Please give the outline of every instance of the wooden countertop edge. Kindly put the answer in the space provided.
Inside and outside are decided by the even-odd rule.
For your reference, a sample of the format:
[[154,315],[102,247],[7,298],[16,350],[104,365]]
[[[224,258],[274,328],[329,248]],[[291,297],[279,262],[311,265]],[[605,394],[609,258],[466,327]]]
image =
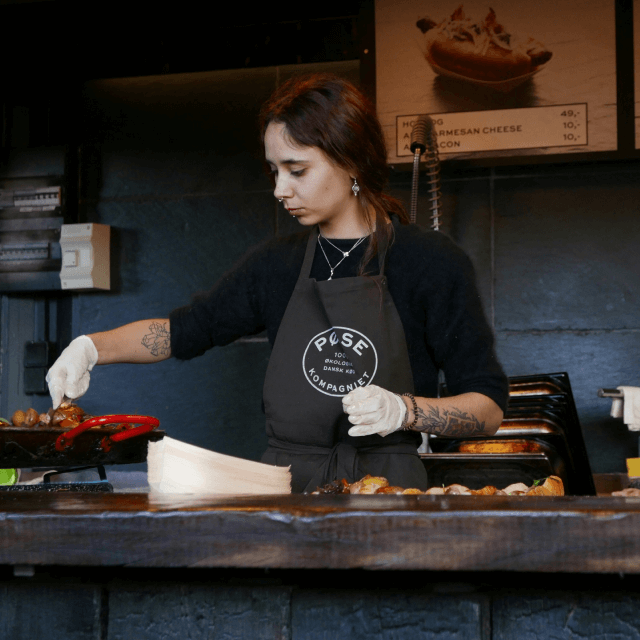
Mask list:
[[146,494],[23,494],[0,498],[0,564],[149,567],[328,568],[359,568],[379,570],[498,571],[600,573],[640,573],[640,499],[603,497],[405,496],[312,496],[204,497],[150,496]]

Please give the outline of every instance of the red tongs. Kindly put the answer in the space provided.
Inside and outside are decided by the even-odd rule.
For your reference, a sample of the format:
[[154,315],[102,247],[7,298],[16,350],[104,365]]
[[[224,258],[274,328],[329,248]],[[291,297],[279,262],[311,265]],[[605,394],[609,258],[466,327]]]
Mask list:
[[[124,427],[124,429],[111,435],[105,436],[101,441],[100,445],[104,451],[109,451],[113,443],[125,440],[151,431],[155,429],[159,426],[159,419],[150,416],[134,415],[124,415],[108,415],[97,417],[87,419],[76,427],[60,435],[56,440],[55,445],[55,449],[60,452],[71,447],[76,436],[90,428],[98,426],[113,425],[119,425]],[[140,426],[134,428],[133,424],[139,424]]]

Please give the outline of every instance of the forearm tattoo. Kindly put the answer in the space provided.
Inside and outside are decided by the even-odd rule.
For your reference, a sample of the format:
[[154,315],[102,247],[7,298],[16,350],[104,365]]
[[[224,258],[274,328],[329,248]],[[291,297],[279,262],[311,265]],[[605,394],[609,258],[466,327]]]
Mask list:
[[418,418],[414,430],[421,431],[447,437],[478,435],[482,434],[486,432],[485,422],[481,422],[473,415],[462,411],[453,407],[449,410],[441,410],[434,406],[430,406],[427,414],[422,407],[418,407]]
[[157,357],[159,356],[170,355],[170,332],[167,328],[166,322],[162,324],[155,322],[150,325],[149,329],[150,333],[146,334],[142,339],[141,344],[150,351],[152,355]]

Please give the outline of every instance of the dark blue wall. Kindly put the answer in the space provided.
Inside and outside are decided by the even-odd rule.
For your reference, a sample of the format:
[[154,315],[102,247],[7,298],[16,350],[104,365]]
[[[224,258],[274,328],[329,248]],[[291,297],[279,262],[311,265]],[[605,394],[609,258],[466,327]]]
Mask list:
[[570,378],[593,472],[626,472],[625,458],[638,456],[638,438],[629,432],[620,419],[609,417],[610,402],[597,397],[598,388],[622,385],[640,386],[640,261],[637,256],[640,221],[638,214],[640,165],[636,163],[604,163],[511,167],[478,170],[457,175],[444,166],[444,188],[445,230],[466,249],[475,263],[486,312],[492,319],[496,335],[498,355],[509,376],[567,371]]
[[6,638],[63,638],[71,640],[172,640],[176,639],[273,640],[423,640],[571,640],[577,638],[635,640],[640,639],[639,586],[636,577],[547,574],[482,574],[480,581],[477,576],[420,572],[385,572],[329,571],[302,572],[222,570],[178,571],[123,570],[119,573],[107,569],[72,573],[59,568],[51,570],[43,568],[31,579],[4,577],[0,583],[0,630]]
[[[250,246],[276,233],[286,233],[297,227],[278,206],[263,170],[257,120],[258,109],[277,85],[299,68],[274,67],[258,69],[97,81],[86,84],[84,107],[86,121],[81,210],[87,220],[111,225],[115,231],[119,273],[116,291],[77,296],[74,305],[74,335],[99,331],[142,318],[165,317],[174,307],[188,303],[193,293],[210,287]],[[117,365],[95,369],[91,386],[82,403],[91,413],[110,413],[114,407],[159,416],[162,427],[173,437],[225,453],[259,459],[266,445],[261,407],[262,386],[270,349],[265,337],[258,337],[215,350],[189,362],[169,361],[152,366]],[[316,69],[329,68],[358,81],[359,67],[356,61],[299,67]]]
[[[85,220],[112,225],[117,276],[112,292],[74,294],[72,335],[105,330],[140,318],[165,317],[173,307],[187,303],[195,292],[207,288],[253,244],[275,233],[286,233],[299,227],[276,204],[262,169],[256,120],[258,109],[276,85],[296,71],[326,68],[358,81],[358,62],[330,63],[92,81],[86,84],[82,105],[82,135],[80,212]],[[620,421],[609,418],[609,402],[596,397],[599,387],[640,384],[640,262],[636,256],[640,225],[638,214],[640,164],[631,162],[491,168],[457,172],[443,163],[443,229],[466,249],[476,265],[484,306],[496,330],[498,353],[509,376],[568,371],[572,384],[594,472],[625,471],[625,458],[637,454],[637,442]],[[264,338],[257,338],[216,350],[188,363],[170,361],[151,366],[117,365],[96,368],[82,405],[94,414],[128,411],[158,415],[165,430],[177,438],[226,453],[258,459],[265,445],[260,392],[270,350]],[[410,173],[393,170],[392,191],[409,202]],[[417,222],[429,224],[423,213]]]

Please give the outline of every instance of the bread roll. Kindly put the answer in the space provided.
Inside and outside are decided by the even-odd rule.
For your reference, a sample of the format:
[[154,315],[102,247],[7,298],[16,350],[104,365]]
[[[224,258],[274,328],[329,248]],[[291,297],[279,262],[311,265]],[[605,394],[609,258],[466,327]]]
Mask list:
[[497,489],[496,487],[488,485],[478,490],[470,490],[471,495],[493,495],[496,493]]
[[543,484],[532,487],[526,494],[528,496],[560,496],[564,495],[564,487],[561,479],[557,476],[549,476]]

